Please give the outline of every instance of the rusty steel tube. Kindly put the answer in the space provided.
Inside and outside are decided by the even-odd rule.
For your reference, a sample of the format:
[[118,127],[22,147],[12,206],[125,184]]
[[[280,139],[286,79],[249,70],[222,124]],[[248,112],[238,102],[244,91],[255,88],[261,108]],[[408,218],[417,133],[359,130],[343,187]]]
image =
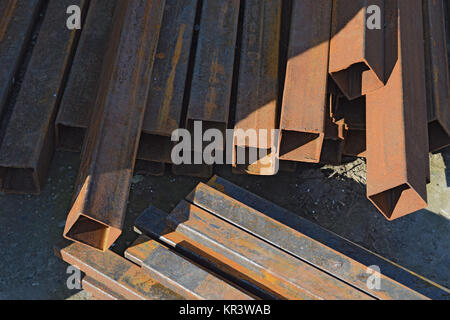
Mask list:
[[325,130],[329,48],[332,5],[332,0],[319,1],[313,0],[303,1],[297,0],[293,2],[292,19],[286,76],[280,123],[281,134],[279,140],[279,158],[283,160],[314,163],[318,163],[320,159]]
[[404,1],[386,1],[386,20],[387,24],[386,41],[386,75],[389,75],[387,86],[367,96],[367,196],[388,220],[393,220],[427,207],[427,197],[426,184],[429,173],[428,140],[426,101],[425,72],[423,42],[417,39],[417,35],[423,35],[422,1],[418,0]]
[[110,55],[105,61],[101,77],[102,81],[96,102],[96,106],[83,149],[81,164],[73,206],[69,213],[64,231],[65,237],[103,251],[107,250],[121,234],[133,172],[151,80],[151,73],[165,4],[164,0],[132,0],[119,2],[116,8],[114,18],[115,23],[111,37],[109,50]]
[[383,21],[380,22],[380,29],[369,29],[368,24],[369,15],[367,11],[372,5],[376,5],[380,9],[381,19],[383,18],[384,4],[384,0],[333,0],[333,17],[330,47],[330,60],[329,71],[336,83],[346,96],[347,98],[351,100],[376,90],[384,86],[384,50]]

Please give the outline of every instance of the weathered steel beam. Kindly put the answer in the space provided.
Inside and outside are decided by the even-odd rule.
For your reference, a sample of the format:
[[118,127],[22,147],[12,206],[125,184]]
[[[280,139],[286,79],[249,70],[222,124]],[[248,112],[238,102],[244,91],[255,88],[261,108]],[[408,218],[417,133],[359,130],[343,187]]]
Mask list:
[[207,183],[213,188],[246,205],[262,213],[269,218],[303,234],[308,237],[366,266],[379,266],[381,273],[387,277],[392,279],[413,290],[433,300],[446,300],[450,298],[450,291],[425,278],[397,265],[382,257],[367,250],[360,246],[341,237],[336,234],[329,231],[310,221],[250,192],[243,188],[239,187],[220,177],[216,176]]
[[147,100],[151,82],[151,73],[165,4],[165,0],[131,0],[118,2],[114,16],[115,22],[108,51],[110,55],[105,61],[101,77],[102,81],[97,98],[89,130],[84,144],[81,163],[73,205],[68,215],[64,232],[65,237],[103,251],[107,250],[121,234],[131,183]]
[[429,173],[428,140],[424,55],[423,41],[417,41],[417,35],[423,35],[422,1],[418,0],[404,1],[386,1],[386,71],[389,79],[386,86],[367,96],[367,196],[388,220],[393,220],[427,207],[427,197],[426,184]]
[[91,2],[84,26],[83,27],[79,43],[70,74],[58,114],[56,120],[56,144],[58,149],[75,152],[81,151],[81,149],[90,118],[95,102],[101,80],[101,68],[107,51],[113,24],[113,15],[117,0],[108,1],[102,0],[91,0]]
[[423,0],[425,47],[425,62],[427,93],[428,119],[429,123],[428,128],[430,151],[435,152],[445,147],[450,145],[450,109],[449,86],[449,71],[444,7],[443,0]]
[[42,4],[42,0],[0,0],[0,118],[8,97],[27,45],[36,19]]
[[82,288],[91,294],[97,300],[127,300],[126,298],[117,293],[113,291],[102,283],[90,277],[87,276],[83,278],[82,283]]
[[68,30],[66,26],[67,17],[66,12],[68,5],[78,5],[85,12],[88,2],[84,0],[50,0],[47,9],[34,50],[10,119],[8,123],[3,141],[0,150],[0,189],[10,193],[24,193],[39,194],[44,183],[54,150],[54,121],[63,92],[67,76],[70,70],[72,57],[75,50],[79,32],[75,30]]
[[380,29],[373,29],[369,28],[369,16],[368,9],[375,4],[380,10],[381,18],[383,18],[384,4],[384,0],[333,0],[333,9],[332,36],[330,44],[330,62],[329,71],[336,83],[348,99],[352,100],[366,94],[374,91],[384,86],[385,77],[384,68],[384,43],[383,21],[380,21]]
[[[235,121],[235,130],[256,130],[258,137],[256,141],[241,141],[234,139],[234,152],[240,149],[256,151],[257,158],[252,161],[248,158],[246,160],[247,164],[236,164],[236,157],[233,157],[234,162],[233,166],[248,174],[261,175],[273,175],[277,173],[278,169],[275,162],[269,160],[278,155],[276,148],[271,147],[276,144],[272,140],[271,132],[278,127],[277,119],[278,119],[279,62],[281,27],[282,1],[278,0],[261,1],[257,0],[247,0],[245,4],[238,81]],[[260,130],[267,130],[267,134],[262,142],[259,138]]]
[[236,226],[272,244],[302,260],[373,296],[379,299],[391,299],[395,300],[402,299],[424,299],[424,296],[400,284],[380,273],[381,289],[372,289],[367,285],[370,275],[367,271],[370,266],[362,264],[341,253],[334,250],[314,239],[267,216],[262,212],[257,211],[234,199],[204,184],[200,184],[186,199],[199,207]]
[[149,175],[154,176],[163,176],[165,173],[166,168],[166,164],[159,162],[147,161],[137,159],[135,165],[134,172],[137,174]]
[[240,5],[240,0],[221,1],[204,0],[203,4],[197,51],[193,76],[186,125],[193,134],[195,121],[202,121],[204,130],[212,128],[222,131],[224,137],[228,121],[234,65]]
[[353,100],[349,100],[343,96],[339,98],[335,109],[332,114],[333,122],[336,123],[343,121],[345,129],[360,130],[366,130],[366,96],[361,97]]
[[67,263],[78,268],[89,277],[104,285],[114,292],[129,300],[182,300],[182,297],[153,280],[150,276],[142,272],[140,267],[111,251],[102,252],[82,245],[77,243],[72,243],[65,241],[56,245],[55,250],[55,254]]
[[296,258],[278,249],[264,241],[220,219],[198,207],[183,201],[172,212],[167,219],[168,225],[180,233],[196,241],[201,242],[211,247],[220,248],[222,254],[227,256],[232,260],[242,264],[246,260],[252,264],[251,268],[256,272],[259,272],[274,280],[271,288],[278,286],[299,299],[372,299],[370,296],[348,285]]
[[207,270],[198,266],[190,261],[159,243],[144,236],[140,236],[132,246],[126,250],[125,257],[142,267],[143,271],[168,288],[189,299],[202,300],[254,300],[251,297],[237,288],[216,276]]
[[289,49],[280,127],[281,131],[279,146],[279,156],[281,160],[286,160],[302,162],[319,163],[325,130],[328,70],[330,32],[332,8],[332,0],[319,1],[311,0],[304,1],[296,0],[293,3]]
[[167,226],[166,218],[168,214],[154,207],[150,207],[141,214],[135,223],[135,231],[140,234],[144,234],[155,239],[160,241],[200,265],[213,271],[224,278],[229,280],[257,296],[264,299],[285,299],[290,297],[283,292],[278,293],[273,290],[277,290],[276,284],[274,289],[267,287],[274,285],[263,275],[248,268],[248,264],[233,260],[222,254],[220,249],[214,247],[210,248],[201,242],[197,242],[184,235],[174,231]]
[[199,0],[180,1],[176,0],[166,0],[166,4],[152,77],[152,82],[144,119],[142,135],[137,158],[145,160],[172,164],[171,155],[173,144],[171,137],[174,130],[178,129],[181,123],[184,96],[187,79],[196,13]]

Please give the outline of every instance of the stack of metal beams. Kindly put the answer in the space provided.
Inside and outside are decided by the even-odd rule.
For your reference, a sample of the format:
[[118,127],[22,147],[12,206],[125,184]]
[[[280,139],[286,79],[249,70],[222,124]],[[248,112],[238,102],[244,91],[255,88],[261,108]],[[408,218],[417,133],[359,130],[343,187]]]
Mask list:
[[[81,219],[83,225],[95,221],[97,232],[91,240],[101,247],[108,246],[103,236],[105,225],[111,227],[110,232],[119,234],[134,169],[154,175],[163,175],[168,164],[176,174],[210,178],[213,173],[212,165],[173,165],[171,133],[178,128],[185,128],[194,133],[194,121],[201,121],[204,129],[280,130],[280,134],[267,151],[281,161],[281,168],[293,170],[297,162],[340,164],[343,155],[367,157],[367,196],[390,221],[425,207],[427,202],[426,185],[430,178],[428,153],[436,151],[450,144],[449,73],[445,30],[446,26],[447,0],[413,0],[296,0],[290,1],[144,0],[0,0],[0,112],[2,119],[0,134],[0,190],[13,193],[40,193],[55,149],[81,152],[82,161],[72,210],[69,215],[66,233]],[[276,162],[258,161],[242,165],[232,161],[235,173],[270,175],[277,173]],[[68,30],[66,9],[72,4],[81,8],[82,30]],[[266,145],[245,140],[233,142],[232,150],[268,149]],[[369,27],[369,21],[379,13],[381,29]]]
[[450,299],[450,291],[384,259],[350,242],[219,177],[214,177],[206,184],[199,184],[169,215],[151,206],[136,220],[135,229],[141,236],[125,251],[124,258],[108,250],[103,252],[79,243],[63,243],[57,246],[56,253],[65,261],[81,269],[87,275],[83,280],[83,288],[92,293],[96,299],[233,299],[320,299],[385,300]]

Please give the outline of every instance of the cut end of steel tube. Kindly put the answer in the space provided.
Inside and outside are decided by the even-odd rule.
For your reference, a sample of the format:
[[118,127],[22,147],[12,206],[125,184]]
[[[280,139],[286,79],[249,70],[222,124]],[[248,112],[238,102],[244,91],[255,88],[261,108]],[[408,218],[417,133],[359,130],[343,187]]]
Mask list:
[[[269,176],[276,175],[278,172],[279,166],[277,163],[276,155],[274,156],[271,149],[264,149],[248,147],[239,146],[235,146],[235,153],[233,157],[234,162],[233,169],[237,170],[236,174],[243,173],[250,174],[248,175]],[[245,154],[245,158],[246,164],[237,164],[237,160],[236,158],[238,153]],[[255,161],[250,160],[250,154],[252,153],[258,157]]]
[[340,89],[344,94],[348,100],[353,100],[381,88],[385,85],[383,80],[372,70],[365,63],[361,62],[352,65],[347,69],[336,72],[331,72],[331,76]]
[[41,183],[39,178],[36,172],[33,168],[18,168],[4,167],[0,166],[0,190],[6,193],[13,194],[26,194],[39,195],[41,191]]
[[416,211],[427,208],[427,201],[426,197],[421,196],[417,191],[408,184],[406,183],[380,193],[372,195],[368,195],[369,199],[390,222]]
[[316,133],[300,132],[284,130],[281,132],[280,147],[279,146],[280,154],[280,160],[314,163],[319,163],[320,161],[321,154],[324,141],[324,134]]
[[71,217],[70,213],[66,224],[66,228],[64,233],[64,237],[69,240],[86,245],[101,251],[104,252],[110,248],[111,246],[121,234],[121,230],[107,225],[83,214],[79,214],[75,219]]

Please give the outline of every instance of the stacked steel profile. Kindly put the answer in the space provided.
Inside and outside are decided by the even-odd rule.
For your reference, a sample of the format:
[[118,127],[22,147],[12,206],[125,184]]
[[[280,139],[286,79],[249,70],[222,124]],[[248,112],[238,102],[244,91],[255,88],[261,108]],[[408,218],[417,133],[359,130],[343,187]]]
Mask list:
[[214,177],[206,184],[200,183],[169,215],[153,207],[145,211],[135,223],[135,231],[141,235],[125,252],[123,257],[109,250],[104,252],[76,243],[61,242],[55,249],[56,254],[68,263],[80,268],[86,275],[82,282],[83,288],[91,293],[95,299],[117,300],[128,299],[232,299],[308,299],[395,300],[450,299],[449,290],[392,263],[350,242],[219,177]]
[[[64,233],[66,237],[105,251],[121,233],[133,170],[161,176],[169,164],[175,174],[209,177],[214,173],[212,164],[172,165],[172,132],[180,127],[195,132],[195,123],[200,121],[204,129],[268,130],[280,128],[280,134],[255,142],[248,139],[234,139],[232,147],[233,172],[260,175],[272,175],[278,172],[277,161],[265,161],[278,158],[281,169],[294,170],[296,162],[340,164],[343,156],[367,157],[367,196],[390,221],[426,207],[426,185],[430,178],[428,154],[450,145],[449,74],[446,29],[447,1],[439,0],[292,0],[243,1],[195,0],[180,1],[172,0],[0,0],[0,114],[2,118],[0,133],[0,190],[10,193],[40,193],[55,149],[81,152],[82,161],[73,203]],[[69,30],[66,24],[69,5],[77,5],[81,10],[82,30]],[[258,149],[264,155],[243,165],[235,156],[239,150],[247,154]],[[203,150],[191,149],[192,156],[197,159]]]

